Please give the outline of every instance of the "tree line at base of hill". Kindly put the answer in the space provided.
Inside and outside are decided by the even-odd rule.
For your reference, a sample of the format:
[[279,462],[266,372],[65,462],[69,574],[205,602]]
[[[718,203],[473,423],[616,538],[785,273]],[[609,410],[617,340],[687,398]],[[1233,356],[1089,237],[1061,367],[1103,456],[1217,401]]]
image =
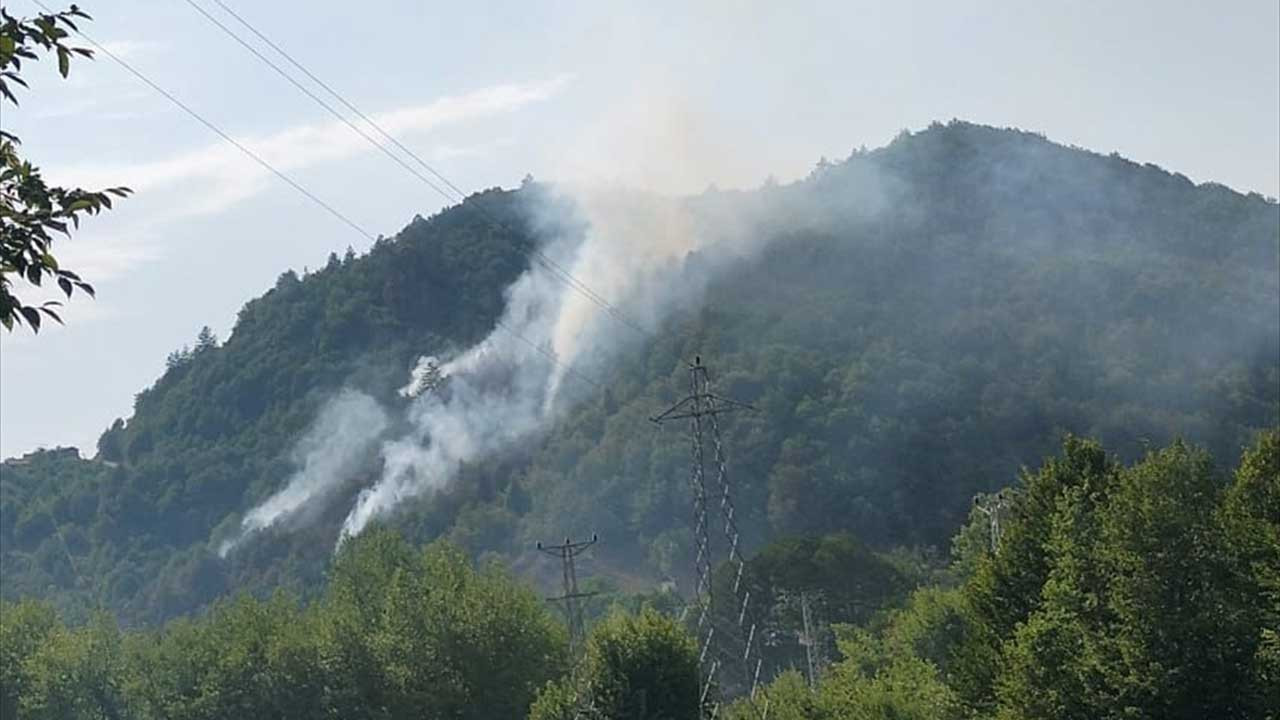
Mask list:
[[[924,582],[891,558],[870,553],[846,536],[789,540],[772,545],[750,560],[748,577],[764,605],[801,592],[826,599],[823,609],[839,650],[809,678],[775,652],[772,679],[755,697],[775,720],[1111,719],[1278,718],[1280,708],[1280,428],[1262,433],[1229,478],[1216,471],[1206,451],[1178,441],[1125,465],[1093,441],[1068,437],[1059,453],[1006,491],[1002,530],[992,543],[987,516],[977,511],[956,537],[950,568]],[[66,626],[49,605],[34,601],[0,604],[0,717],[32,719],[395,718],[491,718],[649,720],[700,719],[698,644],[668,605],[637,597],[629,610],[621,603],[594,623],[580,657],[571,657],[565,630],[534,592],[495,566],[475,568],[459,550],[439,541],[418,550],[392,530],[378,529],[350,542],[340,552],[323,595],[306,605],[286,597],[222,601],[201,617],[174,621],[156,630],[121,630],[105,612],[84,625]],[[757,717],[751,703],[741,697],[720,712],[733,720]],[[786,620],[777,620],[772,637],[788,633]]]

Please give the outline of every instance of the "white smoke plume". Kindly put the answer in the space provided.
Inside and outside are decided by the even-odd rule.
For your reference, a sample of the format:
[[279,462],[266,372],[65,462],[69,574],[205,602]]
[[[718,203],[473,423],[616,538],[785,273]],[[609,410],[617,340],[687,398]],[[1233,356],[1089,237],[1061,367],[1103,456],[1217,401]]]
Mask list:
[[[509,288],[502,324],[480,343],[452,359],[421,358],[402,394],[415,397],[409,409],[412,433],[382,444],[383,474],[377,483],[363,491],[343,524],[342,538],[360,533],[371,520],[405,500],[446,486],[462,464],[491,455],[547,425],[579,393],[592,391],[566,376],[574,368],[590,373],[604,367],[616,352],[643,339],[664,316],[665,299],[652,295],[658,277],[686,253],[702,245],[704,237],[684,203],[636,193],[613,191],[580,195],[571,204],[587,223],[586,233],[568,232],[550,238],[541,252],[623,312],[625,321],[612,317],[586,295],[568,286],[549,267],[536,263]],[[565,202],[548,201],[532,209],[533,223],[564,227],[563,218],[537,215],[562,212]]]
[[[506,290],[506,308],[498,326],[482,341],[452,358],[420,357],[400,395],[412,398],[405,418],[411,430],[380,442],[381,476],[361,492],[343,522],[339,542],[362,532],[370,522],[408,500],[448,486],[462,464],[484,459],[549,426],[576,398],[595,390],[573,375],[602,377],[618,354],[650,338],[676,304],[696,301],[712,276],[737,260],[758,252],[772,235],[769,224],[782,215],[783,200],[763,201],[757,193],[747,202],[736,192],[709,192],[689,198],[670,198],[646,192],[618,189],[585,191],[560,188],[566,195],[532,193],[528,220],[546,239],[540,251],[625,315],[621,321],[538,261]],[[307,460],[285,489],[246,515],[238,540],[224,546],[224,552],[247,535],[307,509],[347,483],[368,449],[386,430],[386,420],[370,421],[378,412],[366,396],[350,396],[326,409],[304,443],[320,443],[326,435],[346,438]],[[692,253],[700,258],[699,271],[692,274],[684,267]],[[863,206],[876,206],[876,193],[868,193]]]
[[283,488],[244,516],[237,534],[219,545],[219,555],[224,557],[252,534],[304,514],[318,503],[329,497],[351,478],[389,424],[387,414],[370,396],[347,388],[326,404],[309,430],[297,444],[293,452],[294,460],[300,467]]
[[[341,539],[361,533],[370,521],[408,499],[447,486],[462,464],[486,457],[548,425],[576,395],[593,389],[565,377],[572,367],[586,373],[599,372],[621,350],[640,341],[656,327],[677,295],[665,295],[671,272],[686,253],[705,244],[705,238],[686,203],[635,192],[613,191],[582,195],[567,203],[563,197],[531,203],[530,224],[559,229],[571,224],[563,215],[570,206],[587,224],[586,230],[553,234],[540,252],[627,314],[625,323],[610,316],[584,294],[570,287],[551,268],[537,262],[508,288],[501,325],[482,341],[452,358],[420,357],[400,395],[412,399],[406,414],[411,431],[380,443],[381,478],[360,493],[342,525]],[[244,516],[239,535],[221,544],[222,556],[253,533],[305,512],[313,505],[322,503],[347,483],[389,424],[370,397],[348,391],[327,406],[297,451],[304,465],[282,490]]]
[[[540,188],[523,193],[530,226],[544,239],[540,252],[626,316],[620,321],[581,291],[570,287],[555,272],[537,261],[506,290],[506,307],[498,328],[476,345],[449,358],[421,357],[400,394],[412,398],[406,417],[411,430],[381,443],[382,475],[360,493],[342,525],[339,544],[406,500],[446,487],[463,464],[485,458],[550,425],[577,397],[595,390],[572,375],[602,377],[618,354],[651,337],[676,304],[696,301],[713,274],[760,251],[780,217],[792,225],[811,215],[803,207],[786,210],[785,189],[744,194],[714,191],[678,198],[647,191],[623,189],[599,178],[614,175],[575,168],[574,182],[557,185],[553,193]],[[691,135],[701,147],[708,134],[684,114],[667,112],[661,147],[647,147],[650,162],[665,156],[670,162],[651,167],[684,168],[682,177],[698,171],[671,136]],[[265,524],[302,507],[314,493],[285,491],[247,516]],[[694,253],[700,258],[698,273],[688,273],[685,262]],[[616,148],[630,147],[633,137],[611,143]],[[339,478],[317,483],[321,488],[342,484]],[[864,198],[868,206],[877,204],[876,191]],[[665,186],[687,188],[687,182]],[[868,189],[879,190],[869,178]]]

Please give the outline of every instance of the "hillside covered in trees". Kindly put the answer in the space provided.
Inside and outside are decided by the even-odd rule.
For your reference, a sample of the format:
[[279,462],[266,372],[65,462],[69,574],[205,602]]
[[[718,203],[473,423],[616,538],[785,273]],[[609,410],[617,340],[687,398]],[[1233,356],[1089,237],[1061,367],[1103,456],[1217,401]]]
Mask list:
[[[648,421],[686,388],[685,363],[699,353],[712,364],[717,390],[757,407],[725,425],[742,526],[751,549],[788,537],[848,537],[850,562],[865,562],[891,581],[884,603],[941,571],[951,538],[967,519],[973,495],[1013,484],[1020,467],[1038,467],[1068,433],[1097,438],[1124,463],[1181,437],[1224,464],[1196,471],[1219,479],[1261,429],[1280,424],[1280,205],[1124,159],[1057,145],[1035,134],[956,122],[902,135],[888,146],[819,165],[804,181],[739,192],[710,191],[685,202],[763,218],[743,231],[765,235],[761,252],[723,263],[692,252],[675,271],[696,275],[713,265],[705,292],[667,317],[654,335],[594,376],[606,389],[588,391],[558,422],[506,451],[465,466],[446,489],[414,499],[385,521],[417,543],[446,538],[474,560],[502,562],[525,576],[543,571],[531,549],[536,540],[602,533],[589,573],[613,590],[647,593],[666,580],[687,594],[691,561],[686,440],[678,430],[656,431]],[[133,626],[187,615],[241,589],[263,597],[283,587],[306,601],[323,597],[342,514],[329,509],[305,526],[272,528],[224,558],[217,551],[248,510],[282,486],[305,460],[298,447],[327,403],[349,388],[373,397],[395,420],[408,401],[398,393],[419,355],[446,355],[485,336],[503,310],[506,288],[531,265],[528,250],[548,229],[529,220],[529,207],[549,189],[532,182],[515,191],[489,190],[378,243],[365,255],[332,256],[326,267],[303,276],[286,271],[273,289],[246,304],[225,343],[204,333],[192,349],[175,352],[163,377],[137,395],[133,415],[106,428],[95,451],[35,453],[0,465],[0,557],[4,599],[43,598],[77,621],[103,608]],[[351,470],[344,492],[350,499],[380,472],[374,456]],[[983,694],[996,682],[979,667],[964,681]],[[1111,618],[1080,619],[1102,638]],[[1012,620],[991,619],[1001,638],[1011,637]],[[1026,677],[997,682],[1007,695]],[[1065,617],[1054,605],[1044,623]]]

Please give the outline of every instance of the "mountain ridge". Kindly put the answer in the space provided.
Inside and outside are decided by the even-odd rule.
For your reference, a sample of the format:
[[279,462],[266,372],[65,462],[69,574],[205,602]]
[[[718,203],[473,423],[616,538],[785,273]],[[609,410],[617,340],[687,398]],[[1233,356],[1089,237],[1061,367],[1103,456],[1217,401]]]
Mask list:
[[[1280,252],[1280,211],[1275,202],[1119,158],[1054,144],[1037,134],[956,122],[902,135],[886,147],[819,164],[808,178],[783,186],[703,194],[701,202],[769,205],[766,249],[710,283],[703,304],[674,312],[656,340],[609,368],[607,393],[593,393],[526,447],[463,469],[453,487],[412,505],[392,521],[417,538],[449,536],[475,555],[493,552],[522,568],[531,539],[617,528],[609,559],[677,578],[687,546],[680,482],[685,453],[678,439],[640,434],[650,410],[682,388],[682,359],[696,351],[713,360],[725,392],[753,400],[763,411],[726,427],[748,539],[851,530],[874,544],[940,545],[960,526],[970,494],[1007,484],[1020,465],[1034,465],[1067,431],[1096,434],[1132,457],[1145,443],[1183,434],[1227,457],[1280,415],[1280,330],[1265,304],[1280,295],[1272,269]],[[290,449],[331,394],[354,386],[392,408],[415,357],[466,346],[482,337],[502,311],[505,290],[530,264],[524,252],[527,204],[546,190],[535,183],[514,191],[488,190],[407,228],[358,257],[351,253],[304,277],[286,271],[271,290],[247,303],[226,343],[206,342],[173,357],[165,374],[137,396],[133,417],[104,431],[95,460],[39,455],[5,462],[0,514],[8,596],[36,593],[82,609],[98,601],[137,622],[189,613],[230,590],[293,586],[305,592],[322,582],[334,528],[314,526],[270,533],[227,562],[209,548],[293,471]],[[874,213],[846,201],[870,187],[885,201]],[[699,256],[690,254],[683,271],[698,272]]]

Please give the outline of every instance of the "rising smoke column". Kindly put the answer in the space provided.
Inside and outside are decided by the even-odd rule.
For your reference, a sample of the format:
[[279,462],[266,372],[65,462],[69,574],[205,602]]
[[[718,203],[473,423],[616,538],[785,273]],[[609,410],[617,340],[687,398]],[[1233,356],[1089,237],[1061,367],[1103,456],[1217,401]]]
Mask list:
[[294,462],[302,467],[288,480],[284,487],[244,516],[238,534],[220,544],[218,554],[224,557],[252,534],[293,518],[332,496],[357,470],[389,425],[388,416],[375,400],[364,394],[348,388],[327,402],[310,428],[293,450]]
[[[501,326],[476,345],[448,358],[424,358],[411,373],[404,395],[412,395],[428,372],[448,378],[440,389],[417,393],[406,412],[410,431],[380,442],[381,478],[360,493],[342,525],[342,539],[359,533],[375,518],[406,500],[446,486],[464,464],[501,450],[549,424],[591,388],[567,375],[569,367],[594,378],[604,378],[617,355],[651,338],[675,305],[698,302],[705,285],[734,261],[759,251],[772,233],[761,232],[757,222],[773,212],[762,198],[712,192],[696,197],[673,197],[630,188],[645,187],[683,193],[700,186],[742,154],[682,96],[667,93],[676,78],[655,78],[635,93],[635,102],[605,113],[595,121],[596,131],[575,140],[557,156],[561,173],[575,181],[553,187],[533,185],[519,191],[528,225],[542,239],[541,252],[627,316],[627,323],[615,319],[582,293],[567,286],[555,272],[536,262],[508,288]],[[285,511],[303,514],[308,503],[322,501],[324,494],[316,494]],[[684,265],[692,252],[702,259],[697,273],[688,273]],[[251,512],[279,522],[283,515],[268,513],[266,505]],[[557,359],[554,364],[528,346],[532,343]],[[347,478],[332,478],[322,485],[342,486]]]
[[[650,339],[676,305],[697,303],[707,284],[737,261],[759,252],[773,235],[766,219],[777,215],[776,197],[710,192],[691,198],[672,198],[635,190],[558,188],[555,193],[537,185],[520,193],[529,226],[544,240],[540,252],[626,315],[621,321],[544,265],[537,261],[508,288],[501,324],[479,343],[447,358],[423,357],[411,371],[402,395],[412,397],[404,416],[410,431],[385,439],[385,423],[369,424],[365,442],[377,444],[382,466],[378,480],[360,492],[343,523],[339,544],[405,501],[448,486],[462,465],[492,455],[547,427],[579,397],[595,390],[571,376],[571,371],[602,379],[619,353]],[[341,446],[354,456],[306,466],[284,490],[247,514],[241,536],[283,520],[331,497],[331,489],[345,486],[369,449],[362,443]],[[687,267],[693,254],[700,258],[694,273]]]
[[[403,501],[443,487],[452,480],[461,464],[497,452],[544,426],[563,409],[561,373],[576,362],[584,343],[604,340],[594,331],[596,318],[574,299],[583,299],[545,264],[536,262],[506,291],[506,305],[500,324],[483,340],[455,357],[440,363],[434,358],[423,358],[413,372],[405,394],[418,393],[407,411],[413,432],[382,444],[383,472],[378,482],[361,492],[342,526],[342,538],[359,534],[373,518],[390,510]],[[540,250],[558,268],[578,266],[581,257],[600,240],[592,227],[584,233],[563,230],[562,204],[533,199],[529,208],[531,224],[559,228]],[[621,296],[626,286],[594,277],[591,286],[599,293]],[[438,367],[442,386],[423,391],[422,382],[427,367]]]
[[[675,304],[695,300],[705,286],[706,277],[691,278],[680,271],[684,258],[696,251],[714,258],[706,267],[720,267],[762,248],[765,235],[743,232],[752,213],[728,196],[704,196],[698,203],[634,191],[614,190],[574,193],[570,202],[537,194],[530,203],[530,225],[555,232],[542,252],[626,315],[622,320],[608,314],[584,293],[571,288],[546,266],[535,262],[507,291],[507,304],[499,327],[477,345],[438,366],[436,358],[424,358],[412,372],[409,388],[419,389],[434,366],[445,379],[439,391],[426,390],[413,401],[407,413],[414,432],[383,444],[384,472],[377,483],[361,492],[342,527],[342,538],[359,534],[371,520],[406,500],[446,486],[462,464],[488,456],[547,426],[582,392],[591,391],[567,376],[575,368],[598,377],[621,351],[649,338]],[[556,359],[554,363],[528,346],[532,343]],[[585,232],[562,230],[582,226],[585,220]]]

